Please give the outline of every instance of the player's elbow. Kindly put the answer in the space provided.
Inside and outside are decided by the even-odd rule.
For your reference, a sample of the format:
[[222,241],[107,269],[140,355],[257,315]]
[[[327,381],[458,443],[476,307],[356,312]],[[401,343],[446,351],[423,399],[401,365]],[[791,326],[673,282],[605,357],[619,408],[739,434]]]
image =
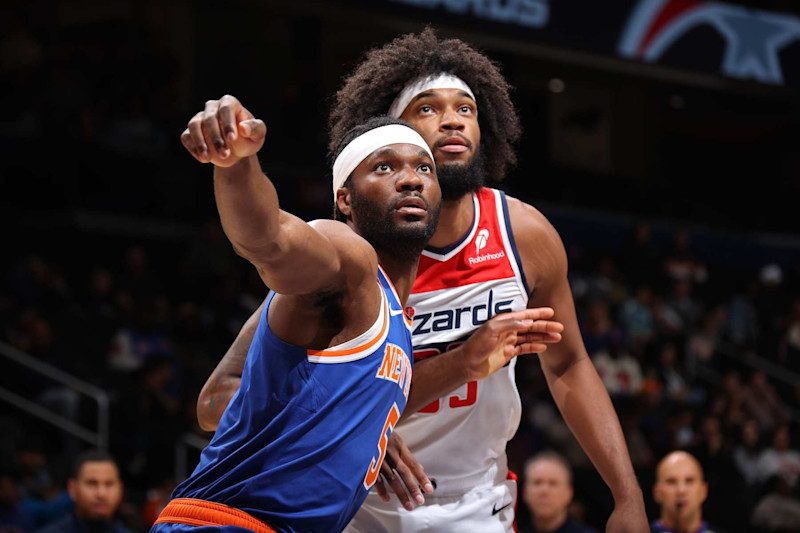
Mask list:
[[201,392],[197,402],[196,411],[198,424],[201,429],[205,431],[216,431],[218,423],[215,417],[211,415],[211,400],[210,395]]

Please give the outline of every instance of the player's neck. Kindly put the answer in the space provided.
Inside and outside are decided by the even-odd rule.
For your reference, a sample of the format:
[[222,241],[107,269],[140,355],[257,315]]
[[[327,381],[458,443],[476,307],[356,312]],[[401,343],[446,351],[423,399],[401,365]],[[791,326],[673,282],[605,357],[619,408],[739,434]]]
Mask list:
[[403,260],[399,260],[389,251],[385,253],[378,252],[378,258],[381,266],[394,285],[402,304],[405,305],[413,284],[416,274],[418,264],[418,260],[411,262]]
[[470,227],[473,220],[474,211],[472,194],[467,194],[456,200],[451,200],[443,201],[439,221],[436,232],[429,242],[428,245],[436,248],[445,248],[455,243],[463,237]]
[[567,519],[567,512],[565,511],[557,515],[548,517],[538,516],[534,516],[534,523],[537,533],[547,533],[555,531],[565,523]]
[[673,517],[664,515],[660,520],[661,524],[672,532],[679,533],[695,533],[700,530],[702,523],[702,516],[699,512],[692,516],[686,517],[682,520],[677,516]]

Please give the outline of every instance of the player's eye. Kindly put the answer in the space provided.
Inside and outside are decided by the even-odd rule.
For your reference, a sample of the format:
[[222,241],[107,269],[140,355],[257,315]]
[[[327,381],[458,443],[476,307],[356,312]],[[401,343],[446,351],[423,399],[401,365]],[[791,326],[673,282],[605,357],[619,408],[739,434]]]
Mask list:
[[423,163],[418,166],[418,171],[425,173],[431,173],[432,169],[431,165],[427,164],[428,163]]
[[419,108],[419,112],[424,114],[428,114],[433,113],[433,109],[431,106],[427,105],[424,105]]
[[387,163],[380,163],[376,165],[375,170],[379,172],[387,172],[391,171],[391,166]]
[[473,112],[473,108],[471,106],[467,105],[462,105],[459,109],[460,112],[466,114],[470,114]]

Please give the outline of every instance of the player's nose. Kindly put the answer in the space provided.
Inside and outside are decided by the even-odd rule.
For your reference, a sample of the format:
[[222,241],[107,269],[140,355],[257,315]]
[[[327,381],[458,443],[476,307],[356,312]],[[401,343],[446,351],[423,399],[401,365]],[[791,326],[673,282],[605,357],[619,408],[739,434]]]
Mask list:
[[465,127],[463,119],[455,109],[447,109],[441,114],[440,127],[440,131],[463,131]]

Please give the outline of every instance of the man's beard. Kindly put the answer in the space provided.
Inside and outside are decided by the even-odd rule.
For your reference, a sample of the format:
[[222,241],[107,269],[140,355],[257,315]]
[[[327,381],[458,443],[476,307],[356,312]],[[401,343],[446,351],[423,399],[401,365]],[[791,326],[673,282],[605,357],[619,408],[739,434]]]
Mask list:
[[359,194],[352,186],[350,190],[352,212],[358,214],[354,220],[358,233],[364,238],[377,250],[385,250],[394,258],[403,262],[416,262],[424,248],[435,232],[437,226],[441,205],[431,206],[423,199],[429,214],[427,222],[418,221],[410,224],[397,224],[393,219],[396,215],[394,206],[382,206]]
[[472,159],[466,164],[445,164],[437,165],[437,174],[442,194],[442,199],[446,201],[457,200],[468,194],[476,192],[483,187],[485,182],[484,175],[485,159],[482,152],[479,149]]

